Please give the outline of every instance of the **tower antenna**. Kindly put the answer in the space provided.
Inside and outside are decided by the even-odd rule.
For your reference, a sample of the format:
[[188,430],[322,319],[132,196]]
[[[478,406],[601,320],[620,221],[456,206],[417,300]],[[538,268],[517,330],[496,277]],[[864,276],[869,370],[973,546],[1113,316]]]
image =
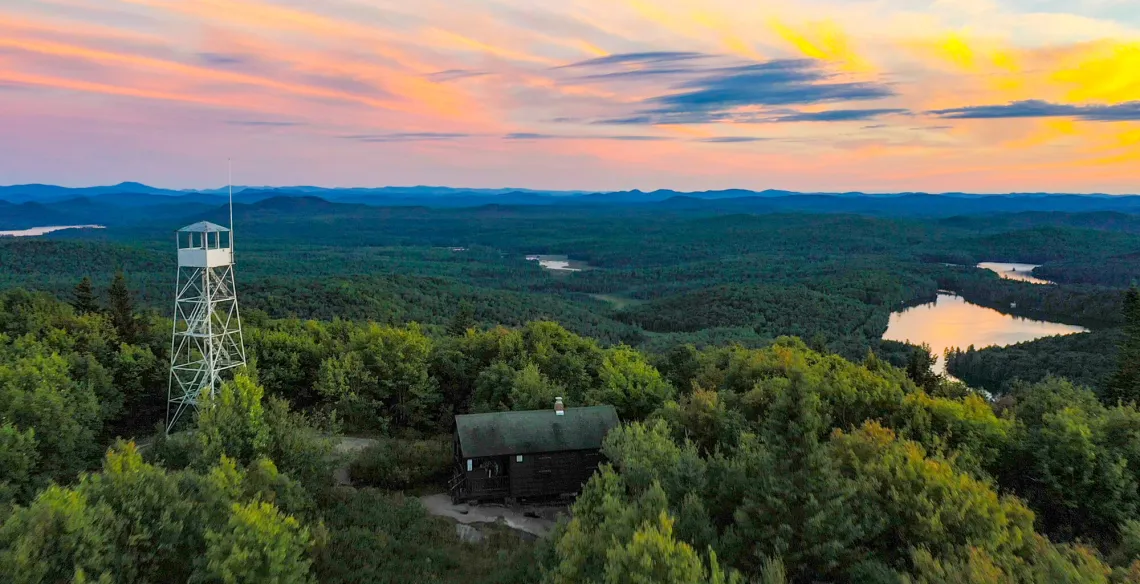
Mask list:
[[234,232],[233,209],[232,170],[232,160],[227,158],[228,172],[229,207],[229,226],[230,230],[229,237],[229,242],[232,256],[232,251],[234,247]]

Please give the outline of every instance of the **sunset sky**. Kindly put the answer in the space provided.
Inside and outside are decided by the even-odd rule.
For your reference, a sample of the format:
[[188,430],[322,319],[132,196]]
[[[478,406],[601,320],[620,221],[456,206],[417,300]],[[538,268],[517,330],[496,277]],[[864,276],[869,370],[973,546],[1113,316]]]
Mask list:
[[39,182],[74,186],[135,181],[166,187],[193,188],[224,185],[226,158],[233,157],[235,183],[261,185],[379,186],[414,184],[595,190],[769,188],[815,191],[1039,191],[1140,193],[1140,11],[1135,0],[415,0],[0,0],[0,184]]

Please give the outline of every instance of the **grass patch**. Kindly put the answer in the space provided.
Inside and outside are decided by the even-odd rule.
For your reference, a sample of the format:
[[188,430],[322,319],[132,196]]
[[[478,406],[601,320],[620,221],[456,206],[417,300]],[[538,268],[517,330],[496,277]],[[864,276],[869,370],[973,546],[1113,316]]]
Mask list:
[[646,301],[610,294],[589,294],[590,297],[609,303],[615,310],[623,310],[632,306],[637,306],[644,303]]

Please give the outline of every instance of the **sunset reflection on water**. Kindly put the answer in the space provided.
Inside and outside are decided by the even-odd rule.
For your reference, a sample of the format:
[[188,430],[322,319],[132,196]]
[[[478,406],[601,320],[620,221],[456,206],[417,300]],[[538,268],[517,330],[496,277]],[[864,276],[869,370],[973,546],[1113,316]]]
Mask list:
[[1005,346],[1049,336],[1086,332],[1083,327],[1021,318],[1003,314],[995,310],[968,303],[959,296],[947,293],[939,293],[936,301],[909,308],[891,315],[884,339],[918,344],[927,343],[938,357],[936,368],[939,372],[945,372],[943,353],[948,347],[958,347],[964,349],[971,345],[979,349],[991,345]]

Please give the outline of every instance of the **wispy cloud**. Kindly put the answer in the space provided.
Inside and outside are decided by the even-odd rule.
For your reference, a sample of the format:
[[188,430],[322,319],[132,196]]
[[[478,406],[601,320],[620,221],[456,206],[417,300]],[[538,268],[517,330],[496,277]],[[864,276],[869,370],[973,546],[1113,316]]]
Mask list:
[[444,82],[482,76],[490,74],[486,71],[457,69],[451,69],[429,74],[425,77],[436,82]]
[[887,85],[873,82],[832,82],[833,76],[823,70],[817,62],[809,60],[776,60],[725,69],[701,78],[683,83],[679,87],[688,91],[652,98],[651,103],[660,105],[652,113],[718,112],[741,106],[778,106],[848,101],[861,101],[882,99],[894,95],[894,91]]
[[246,59],[240,56],[209,52],[202,52],[197,54],[201,61],[209,65],[220,66],[224,66],[239,65],[245,63]]
[[1108,122],[1140,120],[1140,101],[1135,101],[1112,105],[1074,105],[1053,103],[1041,100],[1026,100],[1003,105],[986,105],[934,110],[929,113],[949,119],[984,119],[1068,117],[1089,121],[1103,121]]
[[229,120],[224,123],[235,126],[258,127],[293,127],[307,125],[303,122],[285,121],[251,120]]
[[755,137],[722,136],[724,137],[712,137],[697,139],[698,142],[711,143],[744,143],[764,141],[768,139],[765,138]]
[[575,135],[557,134],[529,133],[523,132],[521,133],[512,133],[504,135],[502,139],[511,140],[605,140],[628,141],[660,141],[671,140],[671,138],[662,136],[638,135]]
[[905,109],[893,108],[891,109],[868,109],[846,110],[832,110],[817,112],[800,112],[777,116],[772,120],[778,122],[828,122],[861,121],[877,118],[886,115],[910,113]]
[[868,120],[884,115],[907,113],[903,108],[840,109],[821,112],[801,112],[787,107],[881,100],[895,95],[895,90],[888,84],[871,80],[850,81],[829,70],[821,61],[810,59],[777,59],[760,62],[742,62],[739,58],[699,53],[666,52],[622,54],[576,63],[570,66],[590,70],[591,74],[575,77],[576,81],[593,83],[635,81],[654,82],[655,94],[636,103],[634,110],[622,115],[597,118],[593,123],[619,125],[665,125],[721,123],[832,122]]
[[345,139],[368,143],[410,142],[429,141],[449,141],[473,137],[472,134],[463,133],[441,132],[408,132],[404,133],[371,134],[342,136]]
[[672,51],[655,51],[651,52],[642,52],[615,54],[563,65],[557,68],[576,68],[631,64],[637,64],[646,65],[650,64],[673,63],[679,61],[707,58],[712,55],[696,52]]

